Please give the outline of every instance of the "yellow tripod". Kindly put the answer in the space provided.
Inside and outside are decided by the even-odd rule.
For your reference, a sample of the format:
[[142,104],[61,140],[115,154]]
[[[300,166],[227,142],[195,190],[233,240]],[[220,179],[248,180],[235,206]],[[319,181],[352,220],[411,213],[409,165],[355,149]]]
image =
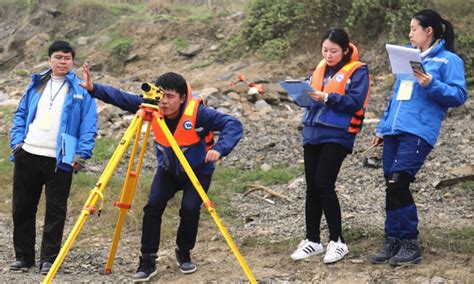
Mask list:
[[[121,140],[105,169],[95,186],[91,191],[78,219],[55,260],[49,272],[44,279],[42,283],[50,283],[57,272],[73,242],[77,237],[85,222],[87,217],[95,213],[95,205],[101,199],[101,206],[102,208],[103,192],[108,182],[126,150],[134,138],[134,142],[122,191],[120,201],[114,205],[119,208],[119,214],[111,247],[105,269],[105,273],[111,273],[114,260],[123,225],[127,212],[131,206],[144,155],[146,151],[146,145],[150,134],[151,122],[155,120],[163,132],[189,178],[215,222],[251,283],[256,283],[256,280],[247,264],[240,253],[217,214],[212,202],[211,202],[170,131],[164,121],[164,118],[159,115],[159,110],[158,103],[163,97],[163,91],[159,88],[153,85],[144,83],[141,88],[144,90],[144,100]],[[143,121],[149,122],[143,140],[135,169],[133,171],[134,162],[138,147]]]

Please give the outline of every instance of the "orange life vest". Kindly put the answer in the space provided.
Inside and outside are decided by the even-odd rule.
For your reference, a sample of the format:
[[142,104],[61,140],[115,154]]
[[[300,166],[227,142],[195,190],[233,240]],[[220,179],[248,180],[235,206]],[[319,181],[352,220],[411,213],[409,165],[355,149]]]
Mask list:
[[[327,84],[323,86],[324,77],[327,65],[324,59],[317,65],[312,75],[311,86],[316,90],[328,93],[337,93],[341,95],[345,95],[345,91],[346,85],[351,76],[355,71],[357,69],[365,65],[363,62],[358,61],[358,52],[356,47],[352,43],[350,44],[353,49],[352,60],[341,68],[337,73],[330,78]],[[370,93],[370,85],[362,108],[355,112],[351,119],[350,125],[347,130],[350,133],[356,134],[360,132],[362,127],[362,123],[364,118],[365,109],[367,105]]]
[[[196,119],[199,105],[204,103],[201,98],[192,97],[192,92],[190,87],[188,83],[188,97],[186,105],[182,115],[173,134],[173,135],[179,147],[186,147],[191,146],[198,143],[202,138],[198,134],[196,130]],[[155,142],[165,147],[171,147],[163,132],[156,121],[154,119],[152,122],[152,129],[154,134]],[[213,133],[209,132],[204,138],[206,145],[206,152],[211,149],[214,141],[213,138]]]

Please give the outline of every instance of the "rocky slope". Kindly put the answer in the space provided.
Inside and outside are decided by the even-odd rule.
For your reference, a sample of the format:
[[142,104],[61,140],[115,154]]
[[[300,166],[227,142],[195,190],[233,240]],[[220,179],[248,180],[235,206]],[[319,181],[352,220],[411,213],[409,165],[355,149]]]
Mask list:
[[[130,54],[115,71],[105,64],[104,58],[111,55],[98,47],[109,38],[113,25],[76,39],[79,55],[78,65],[86,61],[93,65],[93,76],[96,81],[111,84],[138,94],[141,82],[154,80],[157,75],[170,70],[184,74],[195,90],[203,95],[210,106],[241,118],[245,128],[245,135],[232,154],[221,162],[221,167],[234,166],[245,169],[260,167],[264,169],[282,164],[293,165],[302,161],[300,125],[302,110],[294,105],[278,86],[277,81],[288,77],[302,77],[312,64],[313,54],[302,54],[282,63],[261,62],[251,58],[231,63],[215,62],[213,56],[225,35],[237,28],[245,14],[235,13],[209,25],[198,24],[187,26],[169,19],[158,19],[128,22],[123,28],[134,32],[136,39]],[[341,202],[345,229],[361,230],[354,243],[348,245],[351,252],[345,261],[331,266],[324,266],[318,257],[299,263],[292,262],[289,257],[295,241],[304,236],[304,180],[301,174],[288,183],[270,188],[285,197],[265,196],[262,191],[255,191],[247,195],[237,193],[232,196],[230,206],[236,209],[238,222],[229,226],[231,233],[256,276],[262,283],[315,282],[405,282],[439,283],[451,280],[458,282],[471,282],[474,278],[472,254],[433,250],[427,238],[423,244],[425,260],[420,266],[400,269],[370,265],[366,259],[374,249],[383,227],[384,190],[380,165],[380,148],[364,153],[388,97],[392,75],[375,74],[375,84],[369,106],[365,128],[359,136],[353,153],[344,162],[336,185]],[[472,125],[473,104],[469,100],[466,105],[450,111],[437,147],[430,155],[413,186],[414,197],[420,212],[421,237],[437,231],[461,229],[472,225],[474,198],[472,188],[466,190],[458,186],[435,188],[436,183],[443,179],[464,175],[458,168],[466,168],[472,173],[474,157]],[[47,5],[32,16],[4,16],[0,31],[0,105],[16,105],[28,80],[27,74],[45,69],[44,44],[54,38],[52,34],[57,33],[58,9]],[[194,256],[199,266],[199,271],[191,276],[181,276],[174,265],[172,239],[165,244],[159,255],[159,275],[153,280],[172,283],[201,282],[242,282],[246,278],[212,222],[208,220],[203,222]],[[66,259],[56,279],[60,282],[128,282],[138,259],[139,231],[134,231],[122,241],[112,276],[100,275],[108,250],[108,240],[100,236],[87,240],[78,241]],[[19,275],[8,272],[8,263],[14,258],[11,243],[12,226],[10,216],[0,215],[0,265],[2,272],[0,282],[37,282],[43,278],[34,271]],[[121,136],[132,116],[113,107],[99,104],[100,120],[100,136]],[[93,24],[81,19],[100,15],[100,11],[78,11],[71,21],[63,23],[63,32],[78,34],[81,29],[90,30]],[[241,73],[250,79],[264,81],[265,94],[248,96],[246,84],[240,83],[233,87],[228,87]],[[178,52],[173,40],[176,33],[192,40],[192,48],[183,54]],[[7,135],[10,122],[0,115],[0,135]],[[156,166],[150,150],[144,168],[151,171]],[[103,165],[89,165],[88,171],[101,172]],[[75,220],[69,219],[67,233]],[[256,245],[249,242],[257,239]]]

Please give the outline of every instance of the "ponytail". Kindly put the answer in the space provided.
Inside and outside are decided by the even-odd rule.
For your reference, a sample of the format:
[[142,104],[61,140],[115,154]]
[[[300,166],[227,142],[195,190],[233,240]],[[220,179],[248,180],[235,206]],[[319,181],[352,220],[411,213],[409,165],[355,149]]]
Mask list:
[[449,21],[443,19],[436,11],[430,9],[426,9],[416,13],[412,18],[417,20],[423,28],[432,27],[434,36],[434,40],[441,39],[445,39],[445,48],[450,51],[454,53],[455,52],[454,47],[454,39],[455,41],[453,26]]
[[445,29],[442,37],[445,41],[445,48],[450,51],[454,53],[455,53],[454,44],[455,39],[454,30],[452,24],[447,20],[441,19],[441,21],[444,25]]

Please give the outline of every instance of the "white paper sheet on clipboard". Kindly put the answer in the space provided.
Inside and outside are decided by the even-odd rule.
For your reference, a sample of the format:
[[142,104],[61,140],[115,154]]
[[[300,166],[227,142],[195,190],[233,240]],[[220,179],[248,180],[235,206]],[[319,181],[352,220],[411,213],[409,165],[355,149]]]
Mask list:
[[388,44],[386,44],[386,49],[388,53],[393,73],[396,74],[405,74],[414,75],[414,74],[411,62],[421,62],[421,55],[418,49]]

